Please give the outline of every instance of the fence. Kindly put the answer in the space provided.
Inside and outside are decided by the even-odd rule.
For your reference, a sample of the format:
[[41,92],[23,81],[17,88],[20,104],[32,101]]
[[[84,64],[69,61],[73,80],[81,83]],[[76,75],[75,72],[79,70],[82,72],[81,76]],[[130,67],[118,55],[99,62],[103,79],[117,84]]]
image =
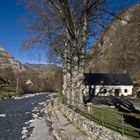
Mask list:
[[140,138],[140,129],[133,126],[125,122],[126,118],[130,117],[131,118],[137,119],[139,121],[136,123],[140,123],[140,115],[132,113],[134,114],[120,112],[114,109],[109,108],[99,107],[96,106],[91,104],[86,104],[88,105],[78,103],[74,103],[74,101],[70,100],[69,100],[65,97],[63,96],[60,98],[62,103],[66,105],[70,108],[74,110],[76,112],[84,116],[92,121],[93,121],[101,125],[116,131],[122,134],[123,135],[127,135],[136,140]]

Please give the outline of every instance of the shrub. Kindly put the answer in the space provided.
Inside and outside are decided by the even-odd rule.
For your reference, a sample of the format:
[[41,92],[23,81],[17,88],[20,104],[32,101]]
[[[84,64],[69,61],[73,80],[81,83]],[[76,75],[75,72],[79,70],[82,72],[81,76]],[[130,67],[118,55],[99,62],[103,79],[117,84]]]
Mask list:
[[137,94],[137,98],[140,98],[140,91],[138,91]]

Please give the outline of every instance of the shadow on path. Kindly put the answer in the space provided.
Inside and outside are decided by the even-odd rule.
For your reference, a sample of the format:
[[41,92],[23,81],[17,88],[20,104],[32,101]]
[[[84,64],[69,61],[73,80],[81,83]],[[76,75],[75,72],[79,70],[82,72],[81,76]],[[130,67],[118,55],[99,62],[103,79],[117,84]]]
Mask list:
[[[23,127],[27,127],[27,130],[31,132],[32,132],[33,128],[28,128],[29,124],[25,124],[25,122],[27,122],[32,119],[32,113],[38,113],[39,115],[39,117],[43,117],[44,113],[40,110],[43,109],[43,104],[40,102],[43,102],[50,98],[49,97],[47,93],[45,94],[36,95],[32,97],[28,97],[20,99],[10,99],[0,100],[0,114],[4,114],[7,116],[3,117],[0,117],[0,139],[3,140],[21,140],[21,135],[22,129]],[[37,109],[33,111],[34,108],[38,108]]]

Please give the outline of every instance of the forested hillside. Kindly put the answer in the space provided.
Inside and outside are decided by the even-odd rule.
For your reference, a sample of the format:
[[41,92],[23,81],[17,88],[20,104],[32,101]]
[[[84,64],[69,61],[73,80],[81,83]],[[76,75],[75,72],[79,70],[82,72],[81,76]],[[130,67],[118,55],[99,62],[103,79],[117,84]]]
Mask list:
[[0,47],[0,97],[7,96],[11,96],[11,94],[15,94],[15,92],[17,92],[16,94],[33,93],[37,92],[50,91],[60,91],[62,88],[62,72],[61,68],[55,65],[51,65],[43,64],[45,65],[35,64],[26,64],[24,65],[18,61],[11,55],[2,47]]

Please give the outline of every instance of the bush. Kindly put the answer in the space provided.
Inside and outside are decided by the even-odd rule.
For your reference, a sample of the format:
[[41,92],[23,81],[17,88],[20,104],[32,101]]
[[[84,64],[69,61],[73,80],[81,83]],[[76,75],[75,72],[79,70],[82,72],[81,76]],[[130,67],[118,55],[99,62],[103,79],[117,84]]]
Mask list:
[[137,94],[137,98],[140,98],[140,91],[138,91]]

